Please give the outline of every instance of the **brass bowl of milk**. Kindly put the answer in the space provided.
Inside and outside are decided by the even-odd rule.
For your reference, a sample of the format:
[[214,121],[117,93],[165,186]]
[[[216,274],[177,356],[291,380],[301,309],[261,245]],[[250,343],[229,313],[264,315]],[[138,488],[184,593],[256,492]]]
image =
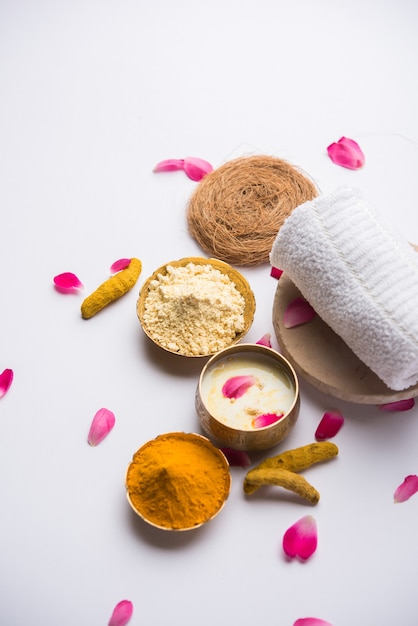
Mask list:
[[207,435],[220,447],[228,447],[238,450],[263,450],[274,446],[285,438],[290,432],[298,418],[300,405],[299,382],[295,371],[286,358],[273,349],[259,344],[240,344],[222,350],[208,360],[201,373],[196,392],[195,403],[201,426]]

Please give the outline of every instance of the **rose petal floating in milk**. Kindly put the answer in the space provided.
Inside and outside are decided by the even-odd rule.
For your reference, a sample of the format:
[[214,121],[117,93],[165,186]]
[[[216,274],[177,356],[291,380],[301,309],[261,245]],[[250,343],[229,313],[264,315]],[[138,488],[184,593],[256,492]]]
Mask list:
[[260,415],[253,419],[252,423],[254,428],[262,428],[270,425],[274,423],[283,418],[284,414],[267,413]]
[[257,382],[256,376],[248,375],[245,376],[241,375],[230,378],[225,382],[222,388],[222,393],[225,397],[234,399],[239,398],[244,395],[247,390]]

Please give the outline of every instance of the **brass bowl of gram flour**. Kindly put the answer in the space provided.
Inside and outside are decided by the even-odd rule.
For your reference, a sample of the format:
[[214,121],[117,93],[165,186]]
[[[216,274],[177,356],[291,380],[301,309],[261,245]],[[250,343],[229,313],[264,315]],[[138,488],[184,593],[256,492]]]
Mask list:
[[248,282],[241,273],[225,262],[216,259],[199,257],[186,257],[166,264],[157,269],[143,284],[137,303],[137,314],[144,333],[157,345],[168,352],[189,357],[203,357],[210,356],[240,341],[248,332],[253,322],[256,304],[254,295]]

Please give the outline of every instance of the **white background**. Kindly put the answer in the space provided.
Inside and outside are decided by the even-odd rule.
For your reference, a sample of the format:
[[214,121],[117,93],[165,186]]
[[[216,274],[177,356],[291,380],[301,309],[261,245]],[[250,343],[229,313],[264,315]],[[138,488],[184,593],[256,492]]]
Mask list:
[[[124,597],[135,603],[131,626],[262,624],[291,626],[297,618],[313,615],[339,626],[414,626],[417,622],[418,496],[395,506],[393,492],[407,474],[418,473],[418,407],[406,413],[381,413],[373,406],[355,406],[323,395],[302,381],[300,417],[292,435],[270,453],[312,442],[316,426],[324,411],[337,406],[347,422],[334,440],[341,450],[337,459],[304,472],[322,495],[314,508],[276,488],[246,500],[241,487],[245,470],[233,467],[231,496],[219,517],[198,531],[174,534],[156,531],[134,516],[125,499],[124,475],[134,451],[152,437],[171,430],[200,431],[194,408],[194,392],[203,362],[166,355],[149,343],[136,318],[136,302],[141,284],[160,264],[202,252],[186,230],[185,206],[196,185],[183,172],[156,174],[151,171],[160,159],[199,156],[218,166],[238,154],[261,153],[289,160],[310,174],[324,193],[343,183],[359,187],[380,212],[395,223],[411,241],[418,242],[416,179],[418,164],[418,4],[413,0],[289,0],[177,0],[74,0],[0,0],[0,266],[1,270],[0,369],[13,368],[14,384],[0,403],[0,626],[106,626],[114,605]],[[107,278],[112,261],[133,255],[143,260],[143,272],[133,291],[89,321],[80,319],[81,299]],[[241,269],[254,290],[258,308],[247,340],[255,341],[272,331],[271,312],[276,283],[265,266]],[[318,550],[307,563],[287,562],[280,547],[285,529],[306,514],[314,515],[318,525]],[[353,172],[336,166],[327,156],[326,146],[344,135],[359,141],[366,155],[365,169]],[[85,442],[92,417],[101,406],[115,411],[116,427],[101,445],[93,449]],[[76,272],[86,287],[81,295],[61,295],[53,289],[52,276],[65,271]]]

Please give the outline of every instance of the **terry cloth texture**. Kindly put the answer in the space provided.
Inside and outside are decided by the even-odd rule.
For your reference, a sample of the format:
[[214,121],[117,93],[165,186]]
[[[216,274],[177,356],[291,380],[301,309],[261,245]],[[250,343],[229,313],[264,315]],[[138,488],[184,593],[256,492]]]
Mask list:
[[271,265],[284,271],[319,315],[345,342],[354,353],[391,389],[400,391],[418,383],[418,254],[396,229],[383,221],[359,192],[344,187],[326,195],[322,195],[297,207],[283,224],[276,237],[270,255]]

